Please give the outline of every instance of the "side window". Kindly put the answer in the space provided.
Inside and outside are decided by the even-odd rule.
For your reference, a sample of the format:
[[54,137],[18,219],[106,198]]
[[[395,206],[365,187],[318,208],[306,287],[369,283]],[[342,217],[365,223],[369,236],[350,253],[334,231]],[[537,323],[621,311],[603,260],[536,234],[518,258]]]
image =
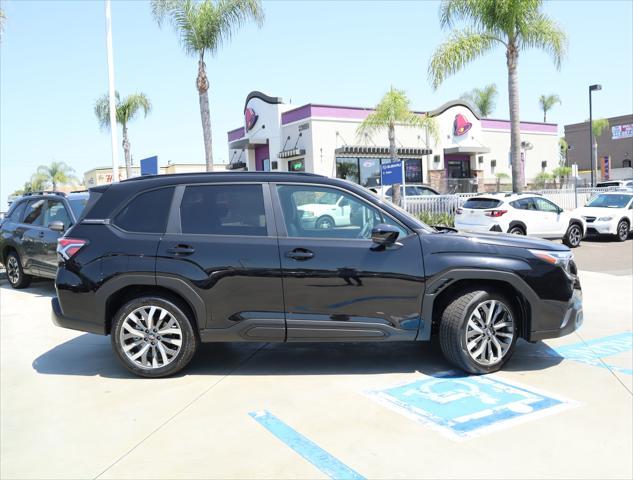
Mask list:
[[534,198],[534,202],[535,202],[539,211],[558,213],[558,207],[551,202],[542,198]]
[[115,225],[122,229],[130,232],[145,233],[164,233],[173,193],[174,188],[170,187],[148,191],[137,196],[123,208],[113,221]]
[[185,190],[180,208],[182,234],[238,235],[251,236],[267,236],[267,230],[262,186],[257,184],[236,184],[234,185],[212,185],[188,186]]
[[24,219],[22,223],[38,226],[40,226],[43,224],[44,212],[44,207],[46,203],[45,199],[30,200],[26,208]]
[[52,222],[59,221],[63,223],[66,229],[71,223],[71,221],[67,210],[62,201],[58,200],[50,200],[49,198],[45,218],[44,225],[47,226]]
[[12,222],[16,223],[20,223],[22,220],[25,210],[27,202],[25,201],[24,201],[20,203],[16,205],[16,206],[11,213],[9,217]]
[[425,195],[432,196],[437,195],[435,191],[425,188],[422,187],[420,190],[421,190],[421,195]]
[[356,239],[370,239],[373,227],[381,223],[389,223],[401,229],[400,238],[407,236],[407,231],[389,218],[384,216],[381,211],[362,200],[341,190],[317,186],[281,185],[277,187],[288,236],[293,237],[339,238]]

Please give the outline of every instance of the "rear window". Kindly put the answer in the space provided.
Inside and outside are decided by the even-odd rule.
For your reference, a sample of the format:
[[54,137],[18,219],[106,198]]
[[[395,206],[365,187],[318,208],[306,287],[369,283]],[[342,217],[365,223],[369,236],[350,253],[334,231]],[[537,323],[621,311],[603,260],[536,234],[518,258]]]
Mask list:
[[501,200],[490,198],[470,198],[464,203],[463,208],[476,209],[486,209],[495,208],[502,204]]
[[172,187],[149,191],[141,194],[135,197],[116,217],[114,221],[115,225],[122,229],[130,232],[147,233],[164,233],[174,189]]
[[267,231],[262,186],[257,184],[242,184],[240,185],[214,185],[188,186],[184,193],[180,209],[182,234],[190,234],[234,235],[253,236],[267,236]]

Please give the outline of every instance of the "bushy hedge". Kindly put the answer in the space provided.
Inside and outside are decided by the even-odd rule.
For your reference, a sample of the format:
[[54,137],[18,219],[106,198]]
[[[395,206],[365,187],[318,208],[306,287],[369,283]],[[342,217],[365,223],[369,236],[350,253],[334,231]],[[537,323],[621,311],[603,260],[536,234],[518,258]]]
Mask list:
[[454,215],[447,213],[434,213],[422,212],[418,215],[419,219],[428,225],[433,226],[441,226],[454,227]]

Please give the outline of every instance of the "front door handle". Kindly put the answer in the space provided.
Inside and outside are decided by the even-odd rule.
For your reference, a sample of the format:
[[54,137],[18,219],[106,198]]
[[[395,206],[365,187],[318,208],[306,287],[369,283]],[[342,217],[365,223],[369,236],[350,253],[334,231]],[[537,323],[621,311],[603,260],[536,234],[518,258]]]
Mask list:
[[192,247],[188,245],[177,245],[175,246],[167,249],[167,252],[171,254],[178,255],[189,255],[194,253],[195,251],[196,250]]
[[39,231],[39,233],[38,234],[40,238],[44,237],[45,233],[44,231]]
[[301,248],[296,248],[296,249],[286,252],[286,257],[296,260],[300,261],[304,261],[314,257],[315,253],[307,249]]

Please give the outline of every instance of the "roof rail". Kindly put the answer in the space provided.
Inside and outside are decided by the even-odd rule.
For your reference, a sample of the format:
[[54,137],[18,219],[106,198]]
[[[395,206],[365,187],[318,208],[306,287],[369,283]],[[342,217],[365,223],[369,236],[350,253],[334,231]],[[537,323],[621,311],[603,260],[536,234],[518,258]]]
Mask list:
[[34,191],[30,192],[26,192],[22,195],[24,196],[41,195],[51,195],[66,196],[66,192],[54,191]]
[[315,177],[325,177],[322,175],[306,172],[288,172],[278,171],[274,172],[268,171],[241,171],[237,172],[233,171],[216,171],[214,172],[194,172],[186,173],[188,172],[179,173],[165,174],[147,175],[139,176],[121,180],[121,183],[126,182],[130,182],[148,179],[163,178],[170,178],[182,176],[193,176],[216,175],[228,175],[232,176],[253,175],[259,174],[260,175],[295,175]]
[[88,189],[83,189],[81,190],[75,190],[68,192],[71,193],[81,193],[88,192]]

